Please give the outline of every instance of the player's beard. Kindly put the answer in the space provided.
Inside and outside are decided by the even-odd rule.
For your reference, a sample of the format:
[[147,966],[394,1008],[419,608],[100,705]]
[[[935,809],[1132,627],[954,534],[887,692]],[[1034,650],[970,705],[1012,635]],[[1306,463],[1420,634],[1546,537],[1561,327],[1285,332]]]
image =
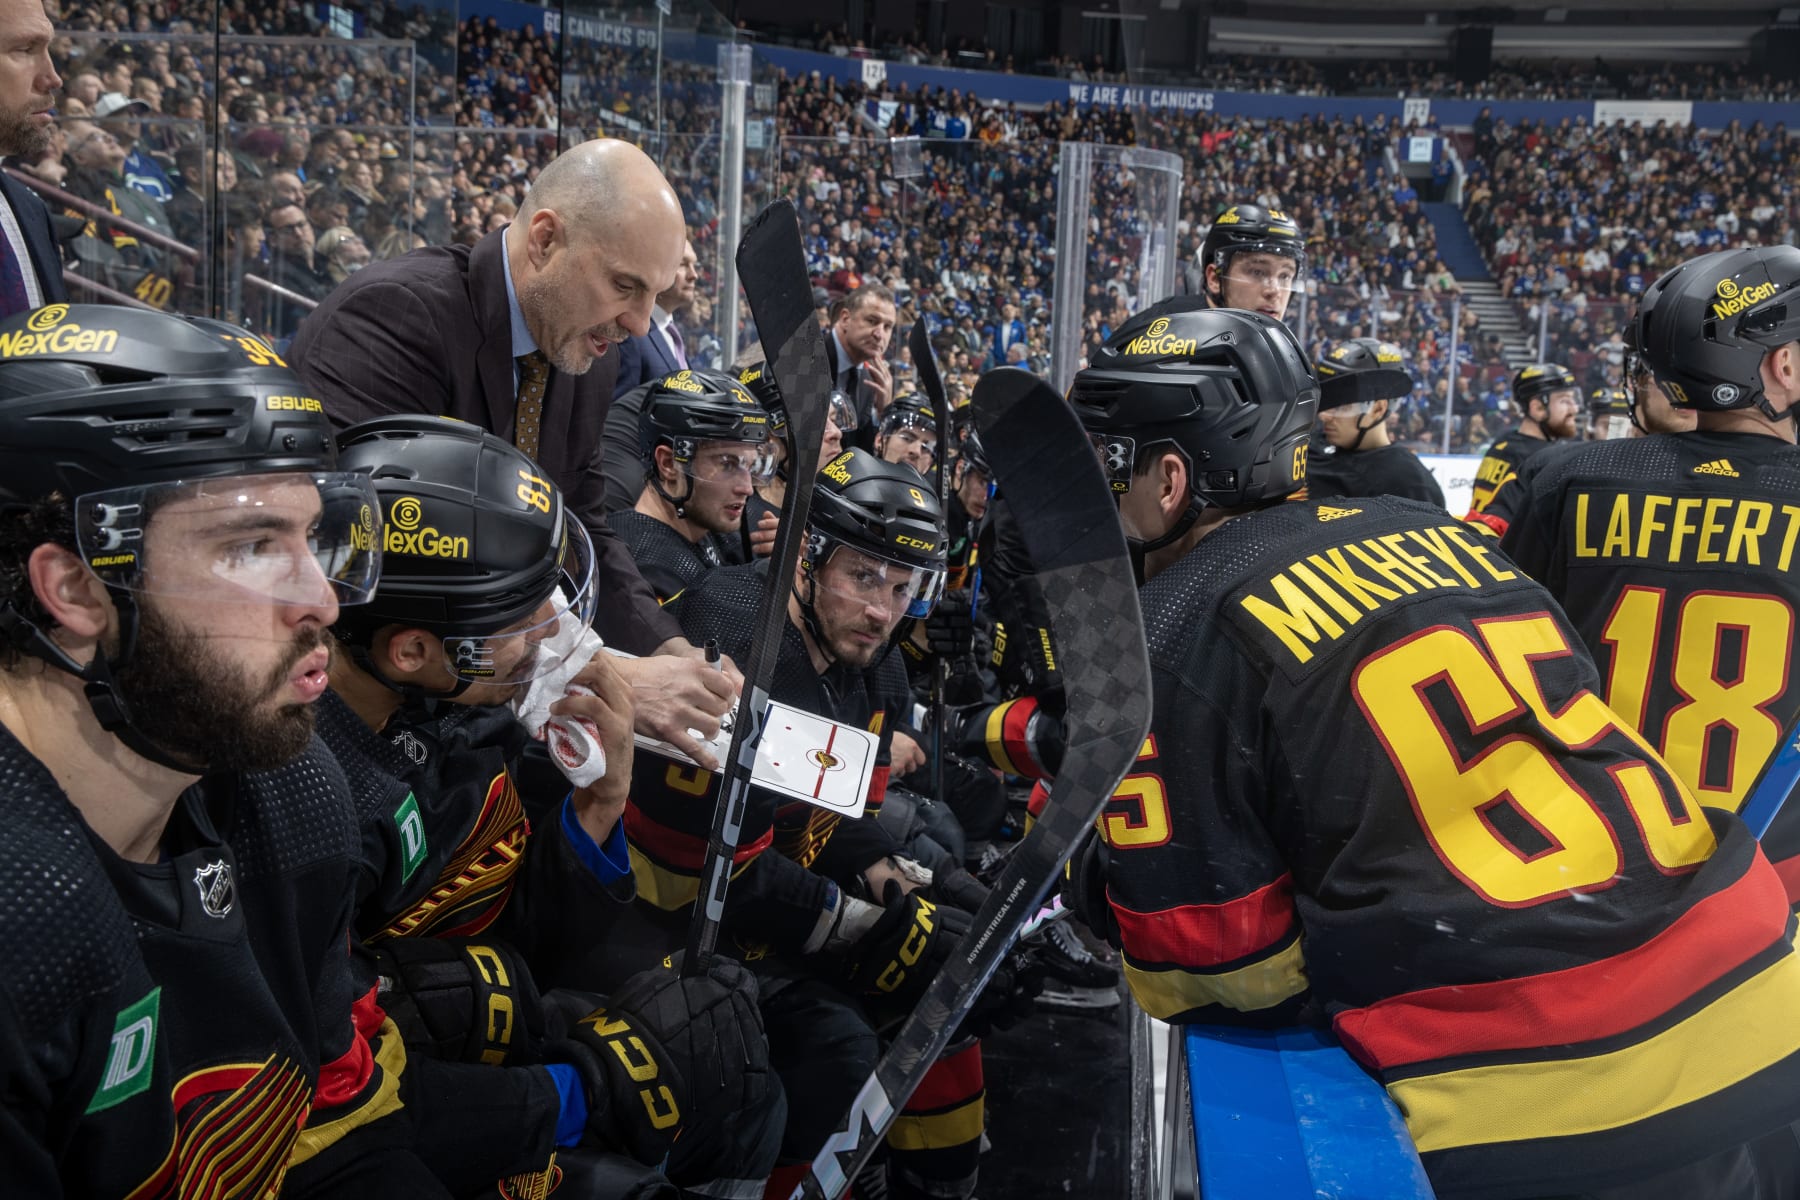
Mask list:
[[287,656],[260,680],[249,679],[202,635],[184,630],[146,606],[140,606],[138,637],[130,660],[115,672],[115,680],[138,732],[177,759],[210,770],[265,770],[282,766],[298,757],[311,735],[315,719],[311,705],[295,702],[270,706],[270,699],[280,694],[298,662],[328,641],[323,628],[297,636]]
[[51,124],[34,121],[30,110],[20,111],[0,109],[0,154],[32,161],[51,147],[54,128]]

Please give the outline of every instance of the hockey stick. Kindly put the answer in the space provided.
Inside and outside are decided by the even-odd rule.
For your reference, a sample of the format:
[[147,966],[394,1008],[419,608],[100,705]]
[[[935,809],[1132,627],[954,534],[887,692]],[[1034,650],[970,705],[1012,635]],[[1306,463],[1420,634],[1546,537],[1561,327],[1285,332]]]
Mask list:
[[[949,516],[950,480],[949,476],[950,424],[947,396],[927,332],[924,319],[922,315],[913,323],[909,336],[909,347],[916,375],[921,388],[937,414],[938,500],[941,514],[947,522]],[[949,663],[940,655],[933,661],[931,694],[933,733],[932,740],[933,780],[933,799],[940,804],[947,804],[944,733],[947,711],[946,696],[949,671]]]
[[1137,756],[1150,723],[1149,673],[1139,606],[1115,504],[1089,440],[1073,412],[1058,393],[1025,371],[1004,368],[985,375],[974,392],[975,417],[985,450],[1021,518],[1023,533],[1052,612],[1067,696],[1067,754],[1049,801],[1032,830],[1011,857],[955,954],[945,962],[859,1093],[847,1116],[816,1157],[792,1200],[826,1200],[840,1196],[870,1156],[896,1115],[946,1045],[992,974]]
[[1784,731],[1782,740],[1776,752],[1764,766],[1738,813],[1754,837],[1760,841],[1800,783],[1800,717]]
[[787,614],[786,598],[805,536],[832,383],[830,360],[813,304],[799,225],[791,202],[782,199],[768,206],[749,224],[736,253],[737,270],[759,330],[768,363],[787,406],[790,472],[769,569],[769,580],[757,608],[742,688],[701,874],[701,888],[690,925],[682,973],[693,977],[704,972],[714,951],[749,794],[750,782]]

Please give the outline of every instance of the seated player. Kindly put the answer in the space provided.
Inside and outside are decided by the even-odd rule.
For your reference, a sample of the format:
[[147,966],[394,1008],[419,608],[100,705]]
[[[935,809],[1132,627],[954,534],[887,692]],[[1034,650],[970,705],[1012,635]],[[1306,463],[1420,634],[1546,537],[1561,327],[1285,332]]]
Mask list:
[[[789,476],[787,407],[766,362],[757,361],[739,371],[738,379],[761,404],[770,417],[770,449],[777,463],[772,474],[760,478],[745,508],[742,543],[736,554],[727,555],[732,563],[744,563],[771,554]],[[829,413],[822,430],[819,462],[828,461],[839,453],[845,430],[855,430],[855,412],[841,393],[833,391],[830,398]]]
[[1588,418],[1584,436],[1585,441],[1600,441],[1628,438],[1640,433],[1632,419],[1632,400],[1629,391],[1624,387],[1608,385],[1595,388],[1589,393],[1587,401]]
[[[165,1196],[226,1171],[236,1194],[321,1195],[295,1165],[324,1168],[313,1133],[337,1120],[379,1124],[399,1110],[393,1075],[405,1056],[370,994],[355,995],[345,943],[353,881],[344,782],[312,735],[313,703],[324,689],[330,622],[373,590],[379,564],[368,481],[340,470],[322,409],[263,344],[239,328],[118,307],[53,305],[0,324],[0,757],[7,780],[8,893],[0,907],[0,1173],[8,1196]],[[444,1196],[419,1160],[394,1149],[330,1164],[336,1194]]]
[[[913,470],[847,449],[822,467],[809,516],[807,547],[790,582],[772,696],[784,703],[877,733],[879,744],[867,815],[857,821],[752,788],[726,908],[725,934],[752,954],[763,986],[771,1059],[792,1102],[782,1160],[767,1194],[785,1195],[841,1117],[876,1061],[875,1031],[901,1021],[964,933],[984,892],[958,868],[934,873],[907,857],[881,818],[897,717],[911,705],[904,672],[890,639],[901,620],[927,615],[943,584],[944,531],[936,502]],[[679,944],[698,889],[717,782],[712,776],[642,753],[624,819],[646,924],[660,923],[667,944]],[[890,1196],[967,1195],[973,1187],[982,1121],[979,1047],[967,1038],[934,1068],[935,1075],[891,1133]],[[684,632],[746,658],[769,561],[711,571],[689,592],[680,609]],[[1005,970],[988,987],[965,1032],[1018,1016],[1029,987]]]
[[881,417],[873,451],[882,461],[910,466],[923,478],[930,478],[938,450],[937,414],[922,394],[912,393],[895,399]]
[[1522,368],[1512,382],[1512,401],[1520,416],[1519,424],[1496,439],[1477,468],[1470,509],[1464,518],[1496,538],[1505,532],[1503,520],[1485,514],[1496,493],[1533,457],[1557,440],[1578,438],[1577,413],[1580,407],[1580,393],[1575,378],[1567,368],[1557,364],[1539,363]]
[[684,370],[663,378],[646,394],[639,429],[646,479],[633,510],[616,514],[611,521],[660,603],[667,605],[707,571],[728,562],[745,526],[746,506],[758,484],[774,474],[769,415],[746,388],[730,376],[710,371]]
[[[1351,1055],[1385,1085],[1407,1123],[1437,1196],[1754,1197],[1791,1194],[1800,1150],[1792,1124],[1800,1115],[1800,965],[1781,881],[1736,817],[1701,807],[1651,747],[1598,698],[1602,678],[1552,598],[1467,525],[1388,497],[1294,504],[1318,391],[1287,329],[1255,314],[1192,310],[1188,302],[1165,302],[1131,318],[1075,380],[1070,398],[1089,430],[1122,450],[1114,477],[1125,536],[1144,545],[1142,598],[1154,687],[1154,726],[1128,787],[1110,801],[1100,823],[1111,856],[1098,915],[1112,914],[1137,1002],[1163,1020],[1275,1025],[1327,1020]],[[1131,339],[1166,319],[1175,351],[1130,355]]]
[[[438,1076],[430,1060],[489,1064],[478,1079],[457,1076],[519,1127],[495,1129],[492,1141],[545,1166],[554,1149],[584,1147],[557,1160],[591,1192],[627,1191],[659,1165],[695,1195],[734,1195],[759,1184],[771,1165],[783,1118],[780,1093],[768,1074],[753,981],[728,960],[690,981],[660,971],[623,980],[606,1003],[609,1027],[624,1020],[648,1049],[636,1072],[613,1070],[612,1034],[574,1020],[602,1004],[596,996],[554,993],[540,1003],[536,988],[565,988],[564,948],[602,940],[633,894],[619,816],[629,789],[633,749],[630,689],[602,653],[579,665],[571,658],[598,598],[595,559],[584,528],[524,453],[473,425],[422,416],[394,416],[354,425],[340,435],[342,463],[370,475],[387,525],[383,581],[370,602],[342,619],[319,729],[351,780],[362,834],[355,929],[384,980],[383,1002],[408,1038],[412,1066]],[[605,755],[605,776],[574,787],[520,770],[528,737],[513,710],[534,681],[568,676],[582,693],[559,697],[550,711],[592,730],[587,753]],[[645,1071],[664,1079],[673,1103],[642,1103]],[[463,1172],[474,1185],[486,1163],[477,1157]]]
[[1320,386],[1319,417],[1326,442],[1335,452],[1321,457],[1309,457],[1306,492],[1309,499],[1386,495],[1418,500],[1443,508],[1444,496],[1435,478],[1411,451],[1392,443],[1387,426],[1390,401],[1408,396],[1415,385],[1403,366],[1399,347],[1371,338],[1354,338],[1337,344],[1312,365]]

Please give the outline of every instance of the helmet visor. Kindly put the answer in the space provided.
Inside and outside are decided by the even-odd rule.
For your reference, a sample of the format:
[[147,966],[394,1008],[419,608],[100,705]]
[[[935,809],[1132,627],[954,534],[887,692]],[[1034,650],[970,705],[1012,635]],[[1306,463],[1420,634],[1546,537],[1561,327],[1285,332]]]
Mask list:
[[1223,274],[1226,282],[1239,290],[1247,289],[1259,293],[1290,295],[1300,286],[1299,262],[1290,254],[1269,249],[1241,248],[1230,256]]
[[858,428],[858,419],[854,405],[842,391],[834,390],[829,396],[829,418],[841,434],[848,434]]
[[928,616],[943,591],[946,571],[889,560],[846,545],[832,544],[812,570],[812,577],[821,589],[859,604],[886,608],[892,619]]
[[447,670],[455,679],[475,683],[502,685],[521,684],[559,669],[576,649],[580,631],[591,623],[596,608],[597,588],[596,558],[590,538],[578,519],[564,510],[565,531],[557,586],[533,612],[500,630],[485,634],[459,634],[443,637]]
[[366,602],[376,588],[381,562],[380,505],[370,478],[355,472],[302,473],[297,472],[163,483],[84,494],[75,505],[77,547],[91,570],[110,586],[144,594],[197,597],[222,603],[323,604],[351,605]]
[[710,483],[747,479],[754,485],[766,484],[773,476],[778,464],[775,442],[771,439],[757,444],[727,441],[703,443],[683,467],[687,474],[697,480]]

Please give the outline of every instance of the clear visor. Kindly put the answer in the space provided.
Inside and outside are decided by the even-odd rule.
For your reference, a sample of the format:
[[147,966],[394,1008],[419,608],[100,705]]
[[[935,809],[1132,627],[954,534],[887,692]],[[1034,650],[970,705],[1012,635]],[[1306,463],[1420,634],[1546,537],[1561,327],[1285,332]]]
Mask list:
[[85,494],[76,502],[76,545],[91,570],[106,584],[145,594],[200,597],[221,603],[324,604],[352,605],[366,602],[376,588],[381,562],[380,509],[374,485],[367,476],[355,472],[294,473],[169,482]]
[[1122,435],[1098,433],[1090,433],[1090,439],[1102,466],[1103,472],[1114,494],[1122,494],[1130,491],[1137,449],[1136,439]]
[[917,455],[928,461],[936,457],[938,439],[935,428],[927,425],[920,419],[910,415],[888,423],[884,433],[887,450],[902,449],[909,456]]
[[1631,437],[1632,426],[1629,416],[1609,414],[1592,417],[1590,424],[1590,439],[1595,440],[1613,440]]
[[834,390],[829,396],[829,419],[843,435],[857,430],[858,420],[854,404],[843,392]]
[[886,609],[892,619],[928,616],[943,591],[946,572],[888,560],[842,545],[834,545],[812,571],[812,577],[822,590],[863,605]]
[[473,683],[508,685],[524,683],[561,668],[578,647],[596,609],[597,574],[594,549],[583,525],[565,512],[565,541],[558,588],[530,615],[501,630],[485,635],[454,635],[443,638],[447,670],[455,679]]
[[728,482],[746,478],[754,485],[766,484],[774,475],[779,462],[775,441],[771,439],[758,444],[727,442],[705,443],[682,467],[690,477],[703,482]]
[[1300,287],[1300,276],[1304,261],[1296,258],[1291,247],[1281,244],[1258,245],[1239,246],[1228,255],[1222,277],[1239,288],[1252,288],[1265,292],[1291,294]]

